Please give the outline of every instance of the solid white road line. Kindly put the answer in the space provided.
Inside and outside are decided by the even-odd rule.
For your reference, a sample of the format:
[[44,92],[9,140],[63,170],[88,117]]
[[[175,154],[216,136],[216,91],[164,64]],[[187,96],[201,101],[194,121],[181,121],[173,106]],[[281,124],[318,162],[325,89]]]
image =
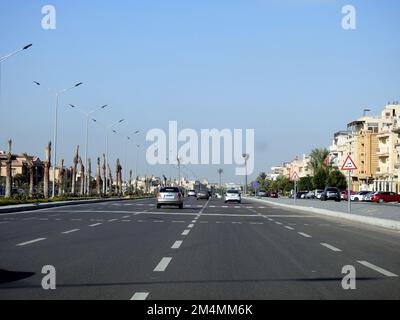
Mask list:
[[197,221],[198,220],[193,220],[192,223],[196,223]]
[[138,301],[142,300],[146,300],[147,296],[148,298],[149,293],[147,292],[136,292],[132,297],[130,300],[138,300]]
[[286,229],[290,230],[294,230],[295,229],[289,226],[285,226]]
[[359,263],[371,269],[388,277],[397,277],[399,276],[391,272],[379,267],[372,264],[366,261],[356,261]]
[[280,222],[274,222],[278,225],[282,225],[282,223]]
[[190,230],[184,230],[182,234],[180,235],[184,236],[188,235],[190,232]]
[[153,220],[153,223],[162,223],[165,221],[161,220]]
[[184,241],[176,241],[171,248],[174,249],[179,249],[181,245],[183,242]]
[[320,243],[321,245],[335,252],[341,252],[342,250],[331,245],[326,243]]
[[173,220],[172,223],[185,223],[185,221],[181,221]]
[[96,223],[94,224],[88,226],[90,227],[95,227],[100,225],[103,223]]
[[156,272],[161,272],[165,271],[172,259],[171,257],[163,257],[159,263],[153,271]]
[[18,246],[23,246],[35,243],[41,241],[46,240],[46,238],[39,238],[37,239],[36,239],[22,243],[16,245]]
[[194,226],[194,224],[190,224],[189,223],[188,228],[193,228]]
[[79,231],[81,229],[74,229],[72,230],[67,231],[61,233],[63,234],[68,234]]
[[307,234],[302,232],[298,232],[298,234],[304,236],[302,237],[311,238],[313,237]]

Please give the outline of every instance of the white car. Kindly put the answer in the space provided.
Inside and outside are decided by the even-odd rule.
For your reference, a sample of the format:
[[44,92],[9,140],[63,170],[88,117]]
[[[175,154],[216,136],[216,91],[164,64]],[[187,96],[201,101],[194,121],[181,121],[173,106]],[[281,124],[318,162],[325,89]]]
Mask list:
[[350,196],[351,201],[365,201],[365,197],[371,192],[368,191],[361,191],[357,193]]
[[239,191],[237,190],[228,190],[225,195],[225,200],[224,198],[225,203],[230,202],[236,202],[241,203],[241,195]]
[[187,194],[189,198],[190,197],[197,197],[197,194],[195,190],[189,190]]
[[322,193],[323,195],[324,190],[320,189],[316,189],[314,193],[316,198],[319,199],[321,199]]

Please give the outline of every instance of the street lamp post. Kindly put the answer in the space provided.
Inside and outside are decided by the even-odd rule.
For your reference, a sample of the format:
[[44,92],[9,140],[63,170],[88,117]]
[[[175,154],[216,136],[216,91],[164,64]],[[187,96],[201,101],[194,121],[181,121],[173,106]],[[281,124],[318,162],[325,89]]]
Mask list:
[[2,70],[2,63],[4,62],[13,56],[17,54],[22,51],[29,49],[31,46],[32,48],[32,44],[29,44],[25,46],[24,47],[14,51],[2,57],[0,57],[0,105],[1,107],[1,102],[2,96],[1,92],[2,86],[2,76],[1,78]]
[[[52,189],[52,198],[56,197],[55,196],[55,179],[56,181],[55,175],[57,159],[57,148],[58,120],[58,113],[59,99],[60,95],[61,95],[73,89],[82,85],[84,83],[80,82],[73,86],[62,90],[55,93],[56,98],[55,107],[54,129],[53,146],[54,144],[53,153],[53,163],[52,172],[53,176]],[[41,83],[34,81],[34,82],[37,86],[41,86]],[[49,89],[49,91],[53,91],[51,90]]]
[[[108,105],[104,105],[95,109],[91,110],[90,112],[86,112],[80,108],[74,105],[70,104],[69,106],[74,109],[75,109],[83,114],[86,118],[86,128],[85,149],[85,169],[88,174],[88,162],[89,134],[89,124],[91,115],[101,110],[103,110],[108,107]],[[84,185],[85,194],[88,194],[90,181],[90,178],[87,173],[85,176]]]
[[127,138],[125,142],[124,159],[124,168],[125,166],[124,175],[124,181],[126,184],[126,173],[128,169],[127,160],[128,146],[128,142],[131,141],[132,137],[135,135],[139,134],[140,132],[141,131],[137,130],[127,136]]

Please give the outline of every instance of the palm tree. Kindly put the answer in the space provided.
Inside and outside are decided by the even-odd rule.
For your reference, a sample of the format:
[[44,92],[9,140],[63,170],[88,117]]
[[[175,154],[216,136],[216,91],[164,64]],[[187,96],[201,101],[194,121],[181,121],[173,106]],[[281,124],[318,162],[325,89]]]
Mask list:
[[29,196],[31,196],[32,198],[34,191],[34,164],[33,157],[29,157],[27,153],[24,153],[23,156],[24,156],[28,167],[29,175]]
[[223,170],[221,167],[219,170],[218,168],[219,180],[219,186],[221,195],[222,197],[222,178]]
[[51,142],[49,142],[45,150],[44,172],[44,177],[43,188],[44,198],[47,199],[49,198],[49,177],[51,162]]
[[103,174],[103,194],[107,193],[106,192],[106,163],[105,154],[103,154],[103,164],[102,168]]
[[134,171],[130,170],[129,175],[129,192],[132,192],[132,180],[133,172]]
[[91,194],[91,177],[92,171],[91,164],[91,160],[89,157],[88,161],[87,180],[87,195],[90,196]]
[[109,194],[113,193],[112,192],[113,180],[112,173],[109,163],[107,164],[108,168],[109,176],[108,178],[109,182]]
[[71,193],[71,194],[75,194],[76,192],[76,181],[77,171],[77,167],[79,160],[79,144],[76,149],[75,157],[74,157],[73,161],[72,176]]
[[117,195],[120,195],[121,191],[122,181],[122,169],[119,158],[118,160],[117,158],[116,165],[116,191]]
[[101,188],[101,161],[99,157],[97,159],[97,168],[96,183],[96,187],[97,195],[100,196],[101,196],[102,193]]
[[315,148],[310,154],[310,161],[308,165],[308,168],[312,170],[314,174],[318,171],[319,168],[326,166],[326,160],[329,155],[329,151],[325,148]]
[[61,196],[64,194],[64,180],[65,172],[64,163],[64,159],[62,159],[60,160],[59,175],[59,186],[58,195]]
[[84,186],[85,172],[85,168],[81,157],[79,157],[80,171],[80,195],[83,196],[84,194]]
[[8,150],[6,162],[6,181],[5,198],[10,198],[12,195],[12,140],[10,140],[12,139],[8,140]]

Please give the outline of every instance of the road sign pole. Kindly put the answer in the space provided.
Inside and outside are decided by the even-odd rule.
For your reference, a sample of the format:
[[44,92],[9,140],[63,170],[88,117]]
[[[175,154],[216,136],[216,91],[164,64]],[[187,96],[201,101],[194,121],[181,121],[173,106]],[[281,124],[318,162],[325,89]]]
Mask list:
[[348,213],[351,213],[351,172],[349,169],[348,174]]
[[294,196],[293,194],[294,198],[294,205],[296,205],[296,201],[297,193],[296,191],[297,187],[297,182],[298,181],[294,180]]

